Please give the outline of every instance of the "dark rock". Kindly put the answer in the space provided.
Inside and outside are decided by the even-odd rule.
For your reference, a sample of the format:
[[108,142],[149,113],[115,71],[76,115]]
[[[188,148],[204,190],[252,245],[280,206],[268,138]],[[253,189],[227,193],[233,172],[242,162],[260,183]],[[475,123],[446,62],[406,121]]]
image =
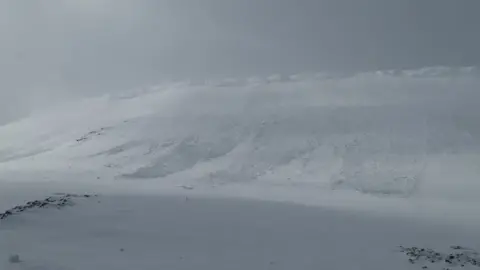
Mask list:
[[46,199],[42,200],[27,201],[24,205],[18,205],[8,210],[3,213],[0,213],[0,219],[3,220],[12,215],[24,212],[29,209],[40,208],[44,208],[55,207],[59,209],[73,204],[72,197],[79,197],[90,198],[92,195],[77,196],[79,195],[65,194],[67,195],[53,196],[47,197]]

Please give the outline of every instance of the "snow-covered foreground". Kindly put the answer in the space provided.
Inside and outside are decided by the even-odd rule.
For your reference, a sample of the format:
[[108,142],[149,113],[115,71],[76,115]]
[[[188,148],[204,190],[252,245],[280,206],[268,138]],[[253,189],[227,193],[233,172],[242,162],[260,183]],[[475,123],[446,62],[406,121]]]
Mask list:
[[[58,192],[102,194],[98,200],[81,200],[72,208],[52,209],[33,209],[0,221],[0,267],[4,261],[6,269],[264,269],[418,269],[419,265],[410,266],[406,256],[397,250],[398,245],[423,247],[443,250],[452,245],[475,247],[480,223],[480,113],[478,109],[480,82],[478,71],[470,69],[434,68],[414,71],[369,73],[346,77],[331,77],[304,75],[213,82],[168,84],[116,96],[107,96],[68,103],[0,127],[0,212],[27,201],[44,198]],[[8,263],[9,254],[20,254],[21,264]]]
[[[439,252],[446,252],[452,244],[460,243],[471,248],[480,247],[478,242],[479,230],[460,230],[441,224],[425,223],[397,218],[368,217],[349,211],[333,211],[320,208],[263,202],[176,196],[101,196],[89,199],[78,199],[75,206],[61,210],[47,209],[13,217],[2,222],[0,249],[4,262],[3,269],[43,269],[47,270],[74,269],[100,269],[104,270],[135,269],[239,269],[373,269],[421,269],[426,265],[430,269],[455,268],[444,262],[431,263],[427,261],[411,264],[406,255],[401,252],[399,245],[435,248]],[[7,263],[7,254],[19,254],[21,263]],[[476,269],[472,265],[465,269]]]

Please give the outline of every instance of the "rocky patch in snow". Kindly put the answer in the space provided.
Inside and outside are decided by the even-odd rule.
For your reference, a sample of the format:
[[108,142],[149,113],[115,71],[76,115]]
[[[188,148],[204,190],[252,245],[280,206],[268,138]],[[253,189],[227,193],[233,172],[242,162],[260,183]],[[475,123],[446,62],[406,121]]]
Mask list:
[[60,209],[69,206],[73,205],[73,198],[89,198],[97,195],[91,195],[87,194],[83,195],[73,194],[64,194],[58,193],[53,196],[48,197],[42,200],[29,201],[22,205],[18,205],[0,214],[0,220],[4,220],[9,217],[16,215],[31,209],[50,208],[54,207]]
[[436,251],[432,249],[428,249],[415,247],[406,247],[400,246],[400,251],[407,255],[408,259],[411,264],[421,264],[422,269],[436,269],[439,267],[446,270],[451,269],[469,267],[480,267],[480,258],[478,252],[474,250],[460,246],[450,246],[450,252],[445,253]]
[[83,142],[88,140],[92,137],[94,136],[98,136],[103,135],[105,131],[111,129],[110,127],[102,127],[101,129],[97,130],[90,131],[90,132],[82,136],[75,141],[79,142]]

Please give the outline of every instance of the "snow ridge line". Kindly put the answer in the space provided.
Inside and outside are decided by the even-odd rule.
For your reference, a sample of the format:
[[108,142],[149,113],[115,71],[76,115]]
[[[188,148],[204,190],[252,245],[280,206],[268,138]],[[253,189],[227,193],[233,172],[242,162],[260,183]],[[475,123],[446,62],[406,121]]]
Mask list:
[[87,194],[83,195],[73,194],[66,194],[58,193],[53,196],[48,197],[42,200],[29,201],[22,205],[18,205],[0,214],[0,220],[5,220],[5,219],[14,215],[19,214],[28,210],[33,209],[38,209],[55,207],[55,208],[59,209],[63,208],[67,206],[74,206],[73,198],[89,198],[98,196],[94,195]]

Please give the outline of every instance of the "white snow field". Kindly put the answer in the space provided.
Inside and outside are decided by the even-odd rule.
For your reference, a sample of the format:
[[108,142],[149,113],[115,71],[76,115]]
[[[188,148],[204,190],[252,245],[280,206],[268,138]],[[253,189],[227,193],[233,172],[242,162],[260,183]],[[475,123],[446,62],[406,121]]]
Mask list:
[[[438,67],[412,71],[380,72],[343,76],[315,74],[202,82],[169,83],[120,95],[109,95],[66,103],[0,127],[0,213],[34,200],[42,200],[59,192],[100,195],[88,198],[72,198],[72,205],[26,209],[0,220],[0,269],[257,269],[477,269],[476,253],[470,249],[480,249],[480,108],[480,73],[474,68],[455,69]],[[422,251],[405,251],[400,246],[426,248]],[[449,254],[461,253],[455,262],[449,262]]]

